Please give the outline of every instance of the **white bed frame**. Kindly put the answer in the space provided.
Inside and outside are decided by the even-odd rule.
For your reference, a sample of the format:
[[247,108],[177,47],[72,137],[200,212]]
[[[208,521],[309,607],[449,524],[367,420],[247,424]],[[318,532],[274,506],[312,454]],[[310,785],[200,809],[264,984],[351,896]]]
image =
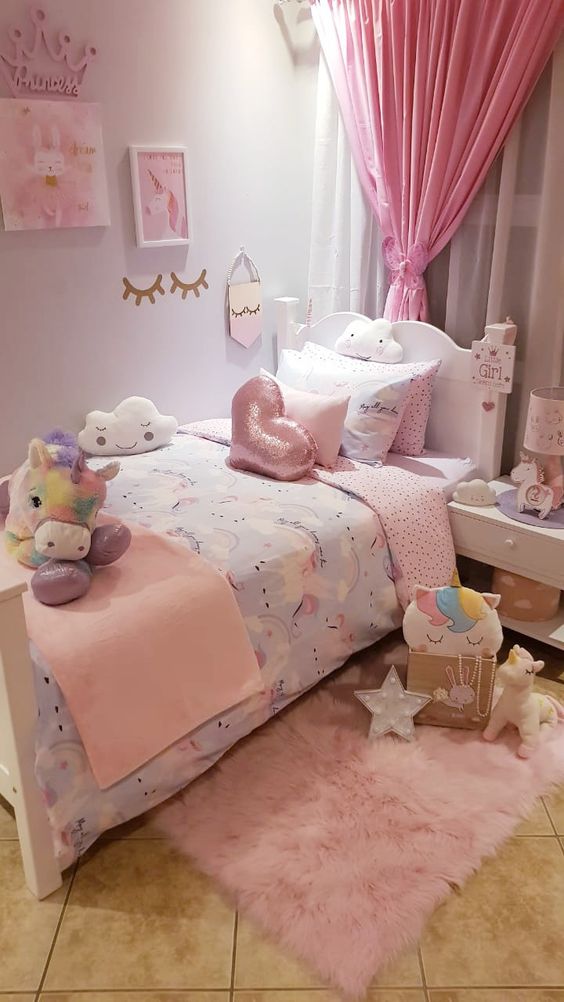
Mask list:
[[[431,325],[417,321],[401,321],[393,324],[394,337],[403,345],[403,362],[416,362],[440,358],[442,361],[433,395],[433,402],[426,437],[426,444],[430,450],[472,460],[478,475],[488,481],[496,478],[500,474],[507,394],[492,393],[471,381],[471,350],[459,347],[446,333]],[[301,350],[305,341],[311,341],[332,349],[338,336],[352,320],[369,320],[361,314],[345,312],[331,314],[309,327],[296,321],[299,299],[286,297],[276,299],[278,354],[285,348]],[[481,405],[488,401],[487,411]]]
[[[31,891],[39,898],[45,898],[62,884],[62,876],[54,853],[51,831],[34,770],[37,708],[22,597],[27,587],[16,562],[8,579],[0,577],[0,795],[14,808],[26,882]],[[506,403],[504,394],[488,394],[470,381],[470,351],[459,347],[442,331],[425,323],[407,321],[394,324],[394,334],[403,346],[405,362],[441,358],[442,363],[434,393],[427,438],[430,449],[472,459],[480,475],[489,481],[499,475]],[[296,322],[298,298],[276,299],[278,352],[285,348],[300,349],[306,339],[332,348],[337,337],[351,320],[361,318],[359,314],[339,313],[328,316],[310,327]],[[488,398],[495,406],[486,410],[481,405]]]

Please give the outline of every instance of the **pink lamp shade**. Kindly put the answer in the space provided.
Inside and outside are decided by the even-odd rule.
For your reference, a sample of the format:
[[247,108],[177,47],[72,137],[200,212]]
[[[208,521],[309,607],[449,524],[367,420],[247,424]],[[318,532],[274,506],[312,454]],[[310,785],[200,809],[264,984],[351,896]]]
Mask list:
[[564,456],[564,387],[545,387],[531,390],[524,442],[524,448],[546,456]]

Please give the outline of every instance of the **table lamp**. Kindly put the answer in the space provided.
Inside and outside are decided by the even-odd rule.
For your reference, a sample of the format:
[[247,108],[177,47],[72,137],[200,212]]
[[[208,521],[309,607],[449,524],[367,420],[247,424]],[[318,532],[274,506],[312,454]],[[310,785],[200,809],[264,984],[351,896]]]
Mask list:
[[511,479],[518,485],[517,497],[504,499],[503,509],[510,500],[515,503],[516,513],[505,510],[507,514],[525,521],[546,520],[551,514],[559,523],[563,521],[557,514],[564,501],[564,475],[561,458],[564,454],[564,387],[544,387],[531,390],[524,440],[524,449],[536,454],[537,458],[522,452],[520,462],[511,472]]
[[563,500],[564,486],[564,476],[561,457],[564,456],[564,387],[545,387],[531,390],[524,442],[524,448],[541,455],[544,469],[544,484],[555,491],[554,507],[559,507]]

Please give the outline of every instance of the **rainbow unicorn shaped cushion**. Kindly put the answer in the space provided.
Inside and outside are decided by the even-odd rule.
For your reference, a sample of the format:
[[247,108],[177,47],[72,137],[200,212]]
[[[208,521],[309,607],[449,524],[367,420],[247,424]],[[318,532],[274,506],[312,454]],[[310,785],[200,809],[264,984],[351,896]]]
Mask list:
[[417,586],[415,590],[415,597],[406,610],[403,622],[404,639],[412,651],[436,654],[494,657],[501,647],[503,640],[502,628],[496,609],[500,601],[500,595],[483,593],[461,586],[456,575],[452,585],[434,589]]

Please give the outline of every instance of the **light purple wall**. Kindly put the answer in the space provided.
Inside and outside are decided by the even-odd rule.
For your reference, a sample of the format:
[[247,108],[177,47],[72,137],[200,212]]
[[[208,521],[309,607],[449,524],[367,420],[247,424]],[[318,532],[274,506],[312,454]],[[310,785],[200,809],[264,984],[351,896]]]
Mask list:
[[[279,8],[265,0],[45,0],[51,25],[67,28],[75,41],[96,44],[100,58],[91,68],[81,98],[101,103],[111,210],[110,228],[0,233],[0,474],[22,461],[29,438],[58,424],[76,431],[86,410],[111,408],[127,394],[151,396],[163,412],[176,414],[180,421],[227,413],[233,391],[262,365],[271,366],[274,354],[272,297],[289,293],[305,297],[309,241],[316,64],[316,46],[311,20],[297,4],[285,7],[282,27]],[[135,242],[128,155],[128,144],[187,145],[194,240],[188,248],[137,249]],[[248,351],[229,340],[225,335],[224,304],[226,272],[240,244],[244,243],[262,271],[266,336]],[[183,302],[178,293],[138,306],[122,300],[122,275],[142,287],[160,272],[176,271],[188,281],[206,267],[210,290]],[[27,18],[28,0],[1,0],[0,37],[3,46],[7,24]]]

